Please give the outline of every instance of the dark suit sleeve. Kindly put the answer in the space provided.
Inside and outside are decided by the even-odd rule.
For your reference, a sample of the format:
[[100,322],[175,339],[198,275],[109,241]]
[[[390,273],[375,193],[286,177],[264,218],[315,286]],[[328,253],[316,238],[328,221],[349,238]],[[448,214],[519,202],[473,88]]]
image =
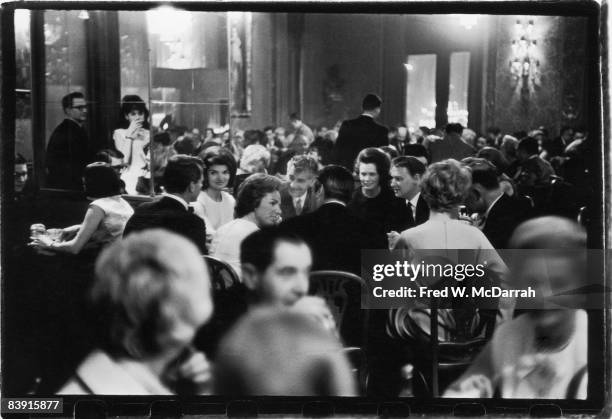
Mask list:
[[343,121],[340,127],[338,132],[338,136],[336,141],[336,145],[342,144],[346,142],[347,132],[349,128],[347,125],[347,121]]
[[385,146],[389,145],[389,141],[388,134],[389,131],[387,127],[383,126],[380,126],[380,133],[377,139],[378,144],[376,145],[379,147]]
[[361,231],[363,239],[362,243],[367,243],[367,249],[388,249],[388,243],[386,233],[377,228],[375,224],[371,222],[366,220],[362,220]]
[[345,121],[341,124],[336,141],[331,153],[331,163],[339,165],[343,165],[342,158],[343,153],[343,149],[347,147],[345,143],[348,141],[348,132],[349,128],[347,125],[347,121]]
[[198,248],[201,254],[206,255],[209,253],[206,247],[206,228],[205,224],[203,220],[197,216],[193,214],[189,214],[192,221],[193,229],[191,233],[191,238]]

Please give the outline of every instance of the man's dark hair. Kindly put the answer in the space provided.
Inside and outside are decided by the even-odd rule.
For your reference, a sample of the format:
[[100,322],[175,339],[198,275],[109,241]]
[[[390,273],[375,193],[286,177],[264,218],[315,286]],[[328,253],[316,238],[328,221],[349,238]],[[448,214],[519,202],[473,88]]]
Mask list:
[[27,164],[27,161],[24,156],[19,153],[16,153],[15,157],[15,161],[14,164],[16,165],[20,165]]
[[302,120],[300,116],[297,112],[294,112],[289,115],[290,122],[291,121],[300,121]]
[[108,148],[110,149],[104,149],[97,152],[95,156],[95,161],[100,162],[102,162],[110,164],[112,163],[112,158],[123,159],[124,157],[123,153],[117,150]]
[[[528,133],[527,132],[523,130],[519,130],[512,133],[512,135],[514,138],[521,139],[525,137],[527,137]],[[546,138],[547,136],[543,130],[542,133]]]
[[256,130],[248,130],[244,132],[244,140],[243,144],[245,149],[248,145],[259,144],[265,146],[267,145],[267,139],[265,135],[264,131]]
[[170,136],[166,131],[155,134],[153,138],[153,142],[159,143],[163,146],[168,146],[170,145],[172,141]]
[[270,130],[273,131],[275,130],[275,127],[273,126],[267,126],[263,128],[263,129],[264,134],[265,132]]
[[428,127],[424,126],[420,126],[419,128],[422,132],[424,136],[425,136],[429,135],[431,130]]
[[202,176],[203,172],[202,163],[198,158],[179,154],[169,158],[163,176],[162,182],[165,188],[168,193],[184,193],[188,186],[193,182],[198,182]]
[[479,184],[488,190],[499,188],[499,183],[497,169],[495,165],[489,161],[483,158],[473,157],[469,157],[462,160],[462,163],[466,165],[466,167],[470,168],[472,177],[472,184]]
[[411,176],[420,175],[422,176],[426,170],[426,166],[420,161],[416,157],[410,156],[401,156],[392,160],[391,166],[399,168],[405,168]]
[[318,178],[319,182],[323,187],[324,195],[324,199],[336,199],[347,204],[352,197],[355,182],[351,173],[344,167],[337,165],[327,165],[320,173]]
[[94,198],[99,198],[112,196],[120,194],[123,186],[119,176],[115,170],[108,164],[103,162],[96,162],[86,166],[84,173],[85,192],[87,196]]
[[490,126],[492,127],[487,128],[487,133],[490,133],[496,136],[500,134],[501,133],[501,129],[499,127],[495,126]]
[[265,195],[279,190],[282,182],[277,178],[273,176],[261,173],[257,173],[249,176],[239,186],[236,198],[236,208],[235,206],[236,217],[243,217],[256,209],[260,204]]
[[423,157],[428,161],[426,162],[430,162],[430,158],[426,148],[423,145],[419,144],[407,144],[404,148],[404,155],[407,156],[419,157]]
[[365,111],[370,111],[380,107],[382,105],[382,101],[381,99],[378,95],[370,93],[365,96],[362,102],[362,109]]
[[85,99],[85,96],[80,92],[71,92],[63,97],[62,100],[62,106],[64,110],[72,107],[74,98],[80,98]]
[[539,149],[538,146],[538,142],[535,138],[531,137],[526,137],[522,139],[521,139],[518,145],[518,146],[517,150],[521,150],[525,151],[529,156],[533,155],[538,154]]
[[266,227],[254,232],[248,236],[241,242],[240,249],[240,260],[241,264],[250,264],[254,266],[259,273],[263,273],[273,262],[274,252],[276,248],[280,243],[285,242],[297,245],[306,244],[304,240],[296,234],[278,226]]
[[448,123],[445,128],[445,132],[448,134],[455,133],[459,135],[461,135],[463,131],[463,126],[459,123]]

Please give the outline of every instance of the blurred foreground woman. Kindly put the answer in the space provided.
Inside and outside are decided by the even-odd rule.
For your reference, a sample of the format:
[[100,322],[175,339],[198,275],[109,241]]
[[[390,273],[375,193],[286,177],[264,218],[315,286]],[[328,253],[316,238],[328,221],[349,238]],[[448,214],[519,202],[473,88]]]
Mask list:
[[166,231],[156,229],[133,234],[106,249],[96,262],[96,279],[91,292],[101,336],[98,349],[92,352],[79,366],[71,379],[60,389],[59,394],[154,395],[181,393],[206,394],[209,380],[209,366],[203,354],[192,351],[190,345],[196,330],[208,320],[213,310],[208,271],[197,248],[184,238]]
[[[558,217],[542,217],[524,222],[514,232],[509,242],[512,249],[527,249],[511,267],[512,284],[517,290],[532,286],[536,291],[537,301],[530,310],[499,326],[492,338],[461,378],[448,388],[444,396],[465,398],[480,397],[561,399],[585,399],[587,395],[587,380],[588,333],[587,314],[584,310],[565,308],[575,307],[578,302],[575,291],[584,284],[583,280],[586,274],[586,234],[583,228],[571,220]],[[547,297],[558,296],[547,301],[558,303],[553,306],[546,306]]]
[[259,309],[251,312],[238,323],[221,342],[215,365],[215,393],[223,395],[309,396],[356,396],[356,388],[348,361],[343,352],[341,343],[315,320],[309,316],[286,309]]

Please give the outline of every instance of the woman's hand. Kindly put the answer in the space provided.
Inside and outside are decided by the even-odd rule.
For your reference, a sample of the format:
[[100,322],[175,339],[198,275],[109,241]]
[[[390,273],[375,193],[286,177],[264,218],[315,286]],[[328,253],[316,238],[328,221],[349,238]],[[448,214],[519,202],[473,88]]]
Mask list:
[[32,247],[37,250],[46,250],[50,249],[53,242],[51,238],[49,236],[45,235],[41,235],[37,237],[32,237],[29,239],[33,240],[27,245],[31,247]]
[[126,137],[134,139],[136,137],[137,133],[142,127],[142,121],[138,120],[131,120],[126,132]]
[[190,387],[193,385],[194,393],[198,395],[208,395],[212,394],[212,378],[211,365],[203,352],[195,351],[186,360],[179,365],[176,371],[176,380],[178,381],[190,383]]

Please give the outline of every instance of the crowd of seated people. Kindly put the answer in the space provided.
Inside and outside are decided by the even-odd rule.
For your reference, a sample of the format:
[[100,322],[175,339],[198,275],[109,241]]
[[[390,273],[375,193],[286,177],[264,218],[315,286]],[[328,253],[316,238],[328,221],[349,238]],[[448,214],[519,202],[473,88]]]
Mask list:
[[[410,259],[416,252],[433,249],[473,251],[472,264],[484,263],[505,287],[509,267],[495,249],[526,248],[520,237],[532,231],[555,235],[567,230],[576,235],[584,228],[576,223],[580,208],[589,204],[589,190],[577,191],[588,183],[588,136],[570,137],[566,129],[559,138],[549,141],[544,130],[506,135],[492,127],[484,136],[451,122],[443,130],[421,127],[413,132],[400,125],[389,130],[373,120],[380,114],[381,98],[369,94],[363,101],[363,114],[332,129],[310,129],[297,113],[290,116],[291,131],[272,126],[243,132],[223,132],[156,128],[149,144],[148,111],[138,96],[123,97],[120,124],[113,136],[116,148],[100,152],[84,170],[85,194],[93,199],[81,225],[63,229],[57,241],[35,236],[30,245],[40,250],[76,253],[91,244],[101,253],[91,291],[103,316],[115,311],[130,318],[111,317],[99,330],[107,341],[84,361],[62,392],[109,394],[104,385],[87,381],[101,368],[115,368],[136,380],[123,390],[134,394],[221,393],[265,395],[354,395],[356,387],[346,355],[338,355],[342,345],[333,316],[325,300],[308,295],[311,271],[338,270],[361,276],[362,249],[397,250]],[[505,368],[517,359],[495,357],[505,335],[538,329],[538,316],[520,322],[509,307],[500,307],[488,334],[481,327],[487,314],[476,311],[468,320],[452,309],[439,310],[436,338],[443,342],[477,338],[492,339],[468,368],[447,379],[448,395],[523,397],[552,397],[562,393],[583,365],[577,361],[575,371],[553,392],[528,387],[508,391],[496,368]],[[371,370],[370,395],[397,396],[397,379],[403,362],[422,362],[408,347],[431,338],[430,310],[394,309],[372,318],[367,357]],[[201,255],[209,255],[227,265],[239,280],[225,296],[213,290]],[[151,176],[161,196],[133,208],[121,197],[121,192],[148,194]],[[377,133],[372,142],[365,135],[358,151],[350,142],[351,134],[362,129]],[[558,322],[582,324],[584,315],[566,312]],[[404,348],[402,355],[383,360],[390,348]],[[16,163],[15,187],[22,191],[23,177]],[[211,378],[207,359],[200,351],[219,364]],[[164,328],[152,330],[125,330],[158,323]],[[558,339],[575,339],[573,330]],[[144,310],[150,303],[158,307],[154,313]],[[516,358],[531,347],[516,348]],[[248,358],[257,356],[262,362],[256,365]],[[559,224],[559,229],[547,231],[544,227]],[[457,336],[458,323],[465,325]],[[583,246],[579,239],[570,245]]]

